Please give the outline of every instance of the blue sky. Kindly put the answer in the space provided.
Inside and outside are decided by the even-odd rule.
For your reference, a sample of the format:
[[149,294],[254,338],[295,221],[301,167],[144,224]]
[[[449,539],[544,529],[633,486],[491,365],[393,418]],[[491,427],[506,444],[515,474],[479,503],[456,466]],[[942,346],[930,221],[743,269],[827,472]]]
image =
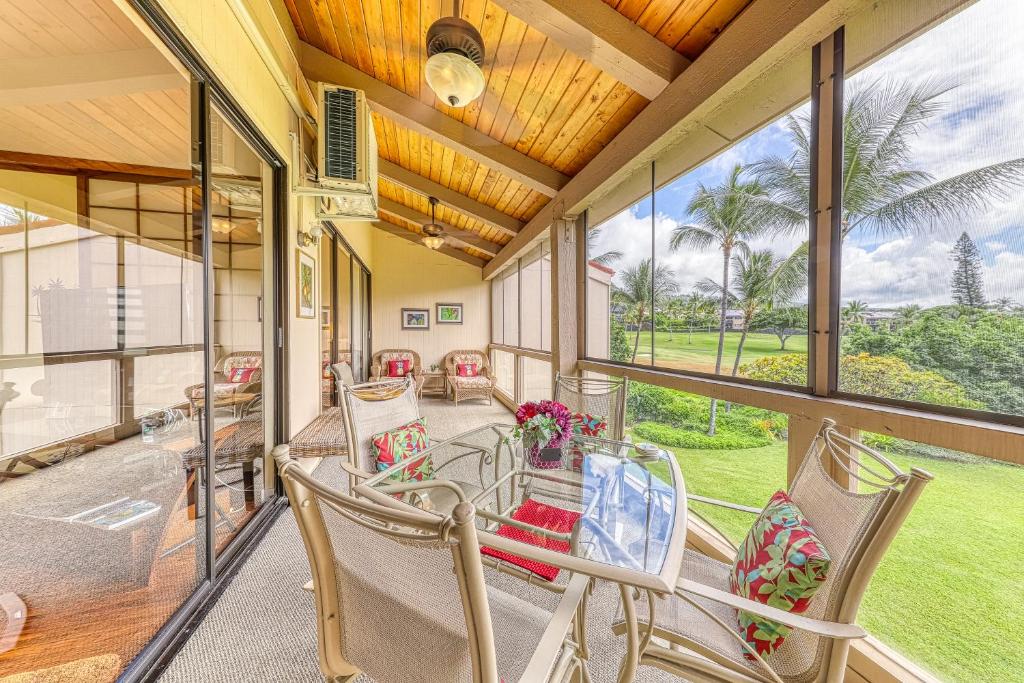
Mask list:
[[[940,179],[1000,161],[1024,157],[1024,2],[1018,0],[982,0],[849,78],[847,88],[885,79],[913,83],[942,79],[958,86],[942,98],[945,108],[912,143],[913,166]],[[867,233],[851,233],[843,247],[842,299],[860,299],[873,306],[932,305],[949,303],[950,249],[961,232],[967,231],[982,252],[987,298],[1009,297],[1024,304],[1024,190],[1014,197],[993,201],[990,207],[967,222],[905,237],[880,239]],[[699,184],[718,185],[736,163],[750,163],[771,154],[789,156],[791,148],[783,120],[776,121],[661,189],[657,194],[656,255],[676,272],[682,291],[687,291],[701,278],[721,279],[720,251],[670,253],[667,242],[673,227],[688,220],[684,207]],[[621,269],[650,255],[650,198],[608,221],[595,252],[616,248],[627,254],[616,266]],[[752,246],[790,252],[805,236],[760,240]]]

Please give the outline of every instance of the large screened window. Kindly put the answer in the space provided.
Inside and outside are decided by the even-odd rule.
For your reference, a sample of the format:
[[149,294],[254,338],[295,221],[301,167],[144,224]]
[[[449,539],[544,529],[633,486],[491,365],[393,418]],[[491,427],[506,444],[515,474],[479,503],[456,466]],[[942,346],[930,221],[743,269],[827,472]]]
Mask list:
[[[808,384],[809,163],[811,62],[808,53],[765,80],[786,82],[791,104],[763,126],[750,118],[764,113],[752,104],[765,94],[760,84],[747,89],[732,110],[705,125],[737,143],[717,148],[702,138],[671,153],[622,185],[619,195],[643,194],[628,207],[602,221],[603,205],[591,214],[587,234],[587,357],[638,365],[649,365],[683,372],[803,386]],[[695,160],[682,174],[672,169],[687,166],[689,157]]]
[[551,365],[550,361],[552,312],[551,255],[549,242],[544,241],[533,248],[491,280],[491,343],[506,348],[492,350],[491,361],[496,370],[499,393],[510,401],[534,400],[551,397]]
[[[845,81],[843,196],[839,391],[876,397],[972,409],[1017,416],[1024,415],[1024,97],[1024,7],[999,0],[981,0],[863,68],[852,69]],[[887,22],[909,27],[914,18],[909,8],[887,12]]]

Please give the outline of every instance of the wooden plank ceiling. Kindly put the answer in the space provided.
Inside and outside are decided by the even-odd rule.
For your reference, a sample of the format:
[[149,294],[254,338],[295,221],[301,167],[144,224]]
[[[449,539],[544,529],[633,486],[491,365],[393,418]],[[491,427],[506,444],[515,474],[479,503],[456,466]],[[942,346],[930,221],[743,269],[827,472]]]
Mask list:
[[[452,13],[451,0],[284,0],[300,40],[507,147],[570,178],[577,173],[649,104],[648,99],[593,64],[603,58],[595,53],[585,58],[564,48],[573,41],[555,40],[512,15],[532,16],[523,0],[463,0],[460,15],[479,29],[485,43],[484,73],[488,83],[483,95],[464,109],[451,108],[437,99],[424,80],[426,30],[437,19]],[[426,180],[395,183],[384,173],[379,184],[381,197],[425,215],[430,213],[426,197],[430,187],[439,185],[522,223],[532,218],[550,199],[549,195],[455,149],[461,141],[446,144],[444,135],[428,135],[402,124],[383,107],[375,107],[374,122],[381,159]],[[751,0],[605,0],[617,13],[687,59],[696,59]],[[439,206],[438,220],[496,245],[487,251],[449,239],[450,245],[486,262],[514,233],[450,203]],[[381,210],[382,220],[417,233],[420,226],[401,212]],[[546,0],[562,20],[572,3]],[[586,17],[569,18],[570,27],[587,23]],[[339,84],[347,84],[339,71]]]

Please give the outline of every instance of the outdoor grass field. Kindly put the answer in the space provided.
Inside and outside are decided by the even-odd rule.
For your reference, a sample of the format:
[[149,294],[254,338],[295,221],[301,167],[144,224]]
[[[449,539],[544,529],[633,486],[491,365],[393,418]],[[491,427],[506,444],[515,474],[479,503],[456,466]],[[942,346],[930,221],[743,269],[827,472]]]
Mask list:
[[[905,471],[914,465],[935,475],[884,559],[861,606],[858,622],[875,636],[946,681],[968,682],[1020,680],[1021,653],[1024,649],[1024,610],[1019,609],[1024,583],[1020,557],[1024,556],[1024,468],[991,462],[957,462],[890,454],[891,459]],[[689,492],[761,507],[775,490],[785,487],[787,446],[783,441],[763,448],[713,451],[674,449]],[[695,503],[691,508],[717,525],[734,541],[740,541],[754,519],[746,514]]]
[[[656,365],[713,373],[718,341],[718,332],[693,332],[692,338],[684,332],[669,333],[660,331],[655,333],[655,349]],[[748,363],[762,357],[794,353],[805,353],[807,349],[807,335],[787,338],[785,351],[781,350],[778,338],[773,334],[750,333],[745,341],[740,365]],[[741,334],[740,332],[726,332],[721,372],[727,374],[731,372]],[[643,364],[650,364],[650,331],[640,333],[640,342],[636,362]],[[635,338],[635,333],[626,332],[631,351]]]

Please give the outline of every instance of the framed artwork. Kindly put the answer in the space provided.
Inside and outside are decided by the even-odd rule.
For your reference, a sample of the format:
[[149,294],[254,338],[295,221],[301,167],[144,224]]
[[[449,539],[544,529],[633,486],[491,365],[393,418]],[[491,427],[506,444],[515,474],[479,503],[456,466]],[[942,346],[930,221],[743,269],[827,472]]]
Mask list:
[[321,306],[321,328],[326,330],[331,328],[331,308],[328,306]]
[[429,309],[422,309],[404,308],[401,310],[402,320],[402,329],[416,330],[419,329],[425,330],[429,329]]
[[315,261],[313,257],[297,249],[297,318],[316,318],[315,295]]
[[463,324],[463,305],[460,303],[438,303],[436,306],[436,320],[438,324]]

